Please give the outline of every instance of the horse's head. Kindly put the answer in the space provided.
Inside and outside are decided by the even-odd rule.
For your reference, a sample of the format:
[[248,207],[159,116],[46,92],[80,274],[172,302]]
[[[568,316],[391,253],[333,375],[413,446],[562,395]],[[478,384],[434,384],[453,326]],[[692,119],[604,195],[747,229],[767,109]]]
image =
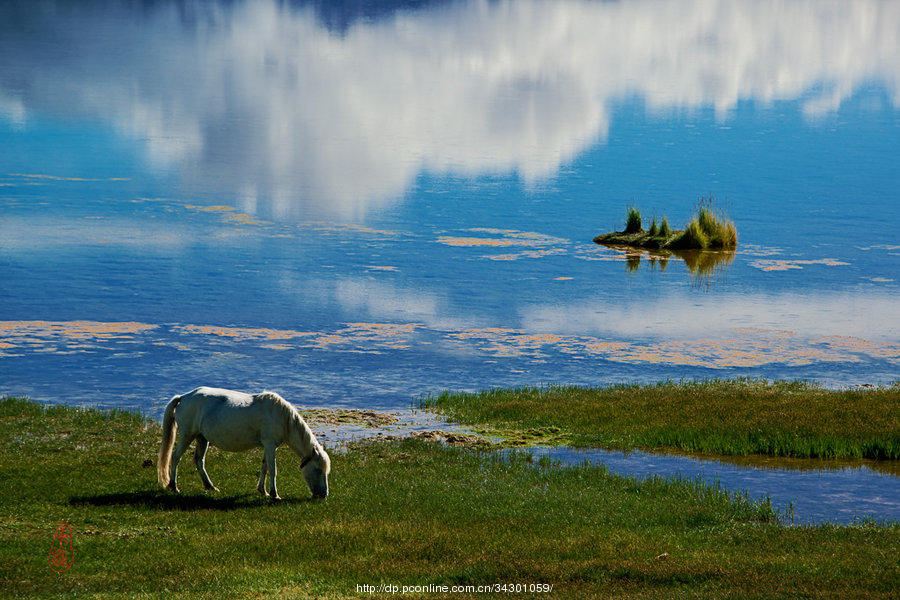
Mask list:
[[301,464],[302,473],[314,498],[326,498],[329,492],[328,487],[328,475],[330,471],[330,458],[323,448],[317,445],[313,453],[304,459]]

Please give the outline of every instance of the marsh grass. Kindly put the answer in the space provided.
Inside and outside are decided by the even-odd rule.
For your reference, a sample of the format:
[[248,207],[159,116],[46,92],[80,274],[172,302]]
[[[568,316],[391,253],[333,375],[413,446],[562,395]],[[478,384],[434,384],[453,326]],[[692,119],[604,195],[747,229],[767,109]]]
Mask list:
[[629,207],[627,211],[626,220],[626,226],[624,232],[627,234],[632,234],[642,232],[642,218],[639,210],[635,207]]
[[711,197],[701,199],[698,204],[695,216],[688,222],[683,230],[671,230],[667,218],[663,217],[661,225],[657,226],[655,216],[649,230],[643,230],[639,210],[633,206],[629,208],[626,215],[626,228],[621,232],[614,232],[600,235],[594,238],[594,243],[610,245],[621,245],[652,249],[693,250],[733,250],[737,245],[737,231],[734,223],[722,214],[714,209],[714,201]]
[[672,235],[672,231],[669,225],[667,218],[664,216],[662,219],[658,232],[659,236],[665,239],[667,239]]
[[685,229],[676,234],[671,241],[667,242],[666,246],[671,248],[684,249],[706,249],[710,247],[710,239],[706,232],[701,226],[698,219],[694,218],[686,225]]
[[737,233],[733,222],[729,220],[723,215],[715,211],[712,205],[714,201],[710,198],[701,200],[698,206],[696,215],[687,225],[680,237],[676,236],[668,243],[668,247],[674,248],[715,249],[729,249],[737,247]]
[[[653,478],[643,481],[614,476],[599,467],[558,468],[530,460],[526,453],[488,454],[420,441],[357,444],[333,458],[330,498],[311,502],[295,460],[279,452],[279,475],[284,501],[275,505],[255,494],[256,453],[232,454],[210,450],[206,466],[222,493],[204,493],[189,460],[185,461],[179,496],[156,489],[155,469],[143,463],[156,458],[159,425],[126,412],[105,413],[60,407],[46,408],[20,400],[0,400],[0,596],[8,598],[324,598],[383,597],[357,591],[357,584],[452,585],[552,582],[554,598],[668,598],[682,596],[717,598],[840,595],[889,599],[900,584],[900,574],[890,563],[900,543],[900,527],[863,523],[849,527],[787,527],[779,524],[770,506],[697,482]],[[46,564],[53,533],[60,521],[72,525],[74,567],[58,574]],[[431,598],[484,598],[484,593],[431,594]]]
[[761,380],[712,380],[699,382],[669,382],[652,385],[624,385],[601,388],[559,387],[490,390],[475,394],[449,392],[423,399],[422,405],[462,423],[504,429],[523,429],[553,426],[573,445],[647,449],[660,448],[731,455],[761,454],[790,457],[900,459],[900,388],[895,386],[864,390],[830,390],[805,382],[768,382]]

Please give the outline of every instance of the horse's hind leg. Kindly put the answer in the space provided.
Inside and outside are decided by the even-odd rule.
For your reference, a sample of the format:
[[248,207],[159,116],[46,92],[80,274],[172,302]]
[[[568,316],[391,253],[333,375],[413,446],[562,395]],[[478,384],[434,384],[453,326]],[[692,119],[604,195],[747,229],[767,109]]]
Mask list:
[[260,494],[264,495],[268,495],[268,492],[266,491],[265,484],[267,472],[267,462],[264,454],[261,465],[260,476],[257,489]]
[[196,445],[194,455],[194,462],[206,490],[219,491],[212,483],[205,469],[205,455],[209,446],[208,440],[201,434],[196,437]]
[[184,435],[179,440],[173,452],[171,461],[170,474],[170,479],[168,488],[176,492],[179,492],[176,481],[177,475],[177,466],[182,456],[187,449],[194,438],[190,436]]

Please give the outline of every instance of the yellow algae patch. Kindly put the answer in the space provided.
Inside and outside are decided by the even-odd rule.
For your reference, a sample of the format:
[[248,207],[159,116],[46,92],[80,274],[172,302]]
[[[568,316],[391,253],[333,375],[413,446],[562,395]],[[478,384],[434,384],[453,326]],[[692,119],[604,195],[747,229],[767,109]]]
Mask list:
[[311,225],[316,231],[335,232],[345,232],[369,234],[373,235],[396,236],[400,235],[399,231],[381,230],[359,225],[322,222],[312,222]]
[[265,225],[270,223],[265,221],[259,220],[248,214],[238,212],[237,208],[227,205],[214,205],[206,206],[189,204],[184,206],[186,209],[200,212],[215,213],[221,214],[224,222],[240,225]]
[[792,366],[803,366],[818,362],[860,362],[860,354],[891,360],[900,359],[900,346],[893,344],[881,344],[859,339],[835,337],[816,339],[800,339],[791,331],[745,328],[735,331],[736,337],[690,339],[686,340],[665,340],[654,343],[638,343],[623,341],[607,341],[594,337],[547,333],[535,334],[519,330],[496,328],[482,328],[447,333],[448,338],[474,345],[475,349],[494,358],[525,357],[544,359],[547,352],[554,351],[568,355],[573,359],[594,359],[625,363],[646,363],[705,367],[715,369],[756,367],[777,362]]
[[876,245],[868,247],[861,247],[858,249],[865,251],[875,250],[886,251],[890,252],[893,251],[900,250],[900,245],[892,245],[882,244],[880,245]]
[[750,266],[766,271],[784,271],[794,269],[800,270],[805,266],[814,265],[837,266],[847,266],[849,263],[830,258],[812,260],[789,260],[775,259],[751,261]]
[[56,181],[85,182],[114,181],[130,181],[130,178],[88,178],[66,177],[43,174],[34,174],[10,173],[9,176],[14,177],[18,177],[32,179],[40,179]]
[[382,335],[397,335],[403,333],[413,333],[422,324],[416,323],[403,324],[385,323],[347,323],[347,328],[343,331],[354,331],[362,333],[368,333]]
[[[871,341],[860,337],[840,336],[808,337],[786,330],[746,327],[733,329],[718,337],[641,342],[553,332],[538,332],[500,327],[465,329],[426,330],[439,336],[449,345],[482,355],[486,359],[521,358],[543,361],[556,352],[559,360],[603,360],[628,364],[642,363],[693,366],[715,369],[756,367],[776,363],[793,366],[833,362],[860,362],[870,357],[897,363],[900,359],[900,342]],[[420,323],[380,323],[357,322],[345,324],[335,331],[302,331],[268,328],[231,327],[207,325],[167,325],[173,333],[191,337],[220,338],[219,344],[238,342],[258,343],[260,348],[277,351],[314,350],[371,354],[408,349],[429,342],[419,339],[419,333],[425,326]],[[161,345],[185,349],[177,340],[165,341],[135,337],[159,326],[134,322],[50,321],[1,321],[0,326],[0,356],[10,357],[19,347],[31,352],[74,352],[101,347],[104,343]]]
[[783,248],[762,246],[751,244],[742,244],[739,253],[743,255],[755,256],[759,257],[776,256],[784,252]]
[[517,337],[517,342],[548,344],[556,344],[567,338],[562,335],[541,333],[543,334],[524,334]]
[[874,342],[861,338],[849,336],[825,336],[813,342],[815,344],[822,344],[835,351],[858,353],[865,354],[876,358],[891,359],[895,359],[900,358],[900,344],[894,344]]
[[568,244],[567,240],[533,232],[526,232],[511,230],[504,230],[484,228],[473,228],[465,231],[476,233],[484,233],[500,237],[472,237],[442,236],[438,238],[437,242],[447,245],[459,247],[503,247],[522,246],[529,247],[562,244]]
[[318,347],[323,348],[327,347],[331,345],[340,344],[346,342],[345,338],[339,335],[333,334],[325,334],[319,336],[315,338],[315,342]]
[[207,212],[233,212],[237,210],[235,207],[224,205],[198,206],[200,205],[185,205],[186,209]]
[[282,344],[262,344],[261,347],[273,350],[291,350],[294,348],[288,345]]
[[156,325],[131,322],[104,322],[82,321],[56,322],[44,321],[1,321],[0,326],[0,349],[10,349],[23,346],[30,347],[33,351],[50,352],[60,351],[57,344],[65,345],[65,350],[95,348],[100,342],[117,341],[130,341],[131,336],[155,329]]
[[534,358],[545,358],[545,354],[540,351],[546,346],[557,346],[571,339],[572,337],[558,334],[536,333],[528,333],[522,330],[516,330],[501,328],[478,328],[449,333],[448,337],[460,340],[471,340],[476,342],[479,350],[496,357],[515,357],[528,356]]
[[502,247],[506,247],[518,245],[523,245],[518,240],[490,238],[473,238],[451,237],[443,236],[438,238],[438,243],[456,247],[475,247],[479,246]]
[[[657,344],[637,346],[631,345],[611,353],[601,353],[605,359],[618,362],[647,362],[659,364],[690,365],[714,368],[756,367],[767,364],[780,363],[790,366],[803,366],[818,362],[860,362],[860,357],[856,354],[837,347],[824,347],[815,340],[809,341],[794,340],[789,337],[777,335],[772,337],[707,339],[661,342]],[[866,344],[864,353],[883,358],[897,358],[900,354],[900,348]]]
[[563,249],[547,249],[543,250],[527,250],[512,254],[494,255],[489,255],[485,257],[497,261],[514,261],[523,258],[539,258],[547,256],[565,254],[567,250]]
[[491,235],[497,235],[507,239],[516,240],[527,244],[532,243],[547,244],[564,243],[568,241],[562,239],[535,232],[528,232],[515,230],[511,230],[487,228],[473,228],[465,230],[474,233],[485,233]]
[[250,328],[197,325],[185,325],[172,328],[188,334],[212,335],[234,339],[238,341],[261,340],[276,341],[315,336],[319,334],[312,332],[305,332],[290,330],[282,330],[266,328]]
[[493,235],[511,235],[519,233],[517,230],[504,229],[492,228],[471,228],[467,230],[469,231],[479,233],[485,233]]
[[574,257],[582,260],[608,262],[625,262],[637,258],[650,258],[654,257],[667,258],[672,255],[670,251],[664,253],[627,246],[620,246],[616,245],[608,246],[603,246],[592,244],[591,246],[583,245],[579,245],[574,252]]
[[228,214],[226,217],[226,221],[237,224],[242,225],[262,225],[267,222],[256,220],[253,216],[242,213],[235,213],[233,214]]
[[132,335],[156,328],[158,326],[154,325],[132,322],[109,322],[75,321],[58,322],[44,321],[0,321],[0,335],[11,335],[15,336],[30,335],[61,337],[69,339],[82,339],[112,337],[124,335]]
[[467,339],[483,337],[489,337],[507,334],[516,334],[523,333],[523,330],[518,330],[503,328],[478,328],[476,329],[469,329],[456,332],[450,334],[450,337],[461,339]]
[[602,341],[595,339],[582,340],[577,346],[569,346],[564,349],[571,351],[578,349],[578,351],[594,355],[606,355],[626,350],[632,346],[629,342],[614,342]]
[[322,334],[315,338],[314,342],[316,347],[320,349],[334,348],[344,346],[339,350],[360,353],[378,353],[377,349],[381,348],[394,349],[408,349],[410,345],[408,337],[413,334],[422,325],[418,323],[401,324],[387,323],[347,323],[343,329],[331,334]]
[[777,336],[783,338],[788,338],[792,337],[796,334],[789,330],[777,330],[749,327],[742,327],[738,328],[733,328],[731,331],[736,334],[743,335],[759,335],[764,334],[770,336]]

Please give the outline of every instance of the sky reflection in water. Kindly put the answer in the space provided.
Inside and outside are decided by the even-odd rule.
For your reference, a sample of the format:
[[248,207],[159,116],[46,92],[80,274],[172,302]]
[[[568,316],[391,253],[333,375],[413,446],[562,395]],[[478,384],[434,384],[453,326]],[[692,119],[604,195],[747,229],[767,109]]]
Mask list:
[[[900,4],[888,1],[589,1],[433,2],[418,8],[313,6],[304,2],[128,3],[111,0],[88,3],[5,2],[0,9],[0,391],[44,400],[137,408],[156,414],[169,396],[205,383],[247,390],[270,388],[305,406],[406,408],[413,396],[441,390],[547,383],[601,384],[626,381],[739,376],[817,379],[831,386],[893,382],[900,366],[900,202],[896,165],[900,133]],[[714,195],[739,228],[739,249],[730,256],[663,257],[595,246],[594,235],[622,227],[626,205],[681,226],[701,196]]]
[[721,124],[745,101],[771,107],[782,101],[795,102],[804,121],[827,120],[865,86],[883,86],[886,101],[896,108],[900,101],[900,38],[896,34],[900,8],[894,2],[784,1],[606,2],[528,0],[515,2],[450,2],[354,23],[338,34],[323,25],[312,8],[263,1],[211,4],[152,3],[139,9],[109,1],[47,10],[47,3],[6,3],[0,65],[4,82],[0,104],[9,122],[22,127],[42,116],[98,121],[137,141],[149,162],[208,192],[211,185],[240,199],[245,208],[278,216],[306,217],[313,211],[339,218],[362,218],[393,204],[414,186],[421,173],[474,177],[515,172],[528,187],[554,176],[609,134],[616,104],[638,98],[650,115],[686,115],[712,109]]

